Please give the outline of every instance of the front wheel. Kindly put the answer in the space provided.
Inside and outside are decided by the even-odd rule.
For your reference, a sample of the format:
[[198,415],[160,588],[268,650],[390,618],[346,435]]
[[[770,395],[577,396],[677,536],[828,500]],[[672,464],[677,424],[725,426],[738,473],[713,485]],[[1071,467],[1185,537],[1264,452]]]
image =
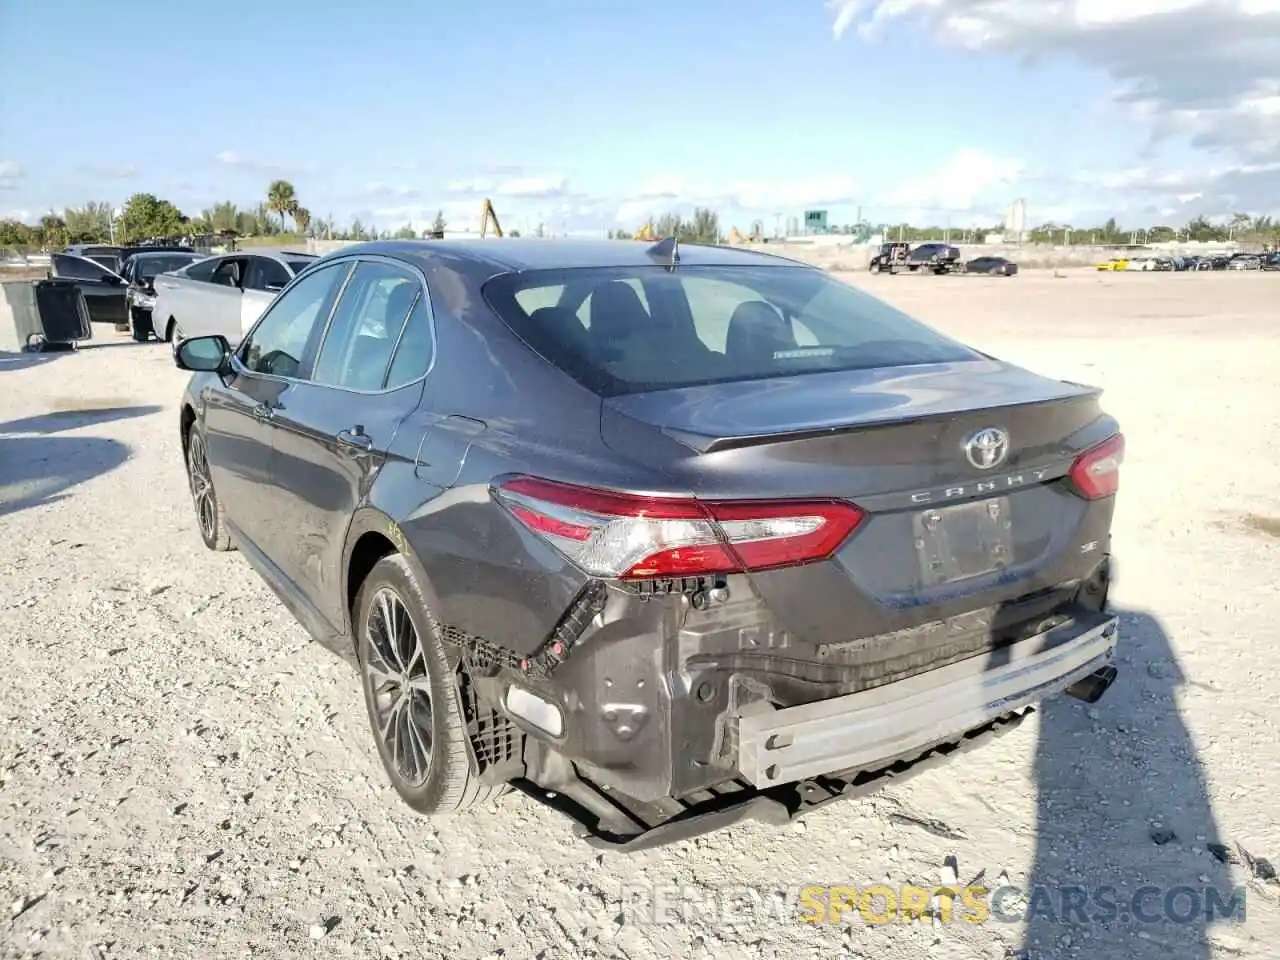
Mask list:
[[206,445],[200,428],[193,424],[189,430],[187,446],[187,462],[189,485],[197,517],[200,534],[207,548],[216,551],[227,551],[232,549],[223,506],[214,489],[209,466]]
[[502,793],[506,785],[494,787],[482,783],[471,771],[467,746],[466,723],[458,691],[455,671],[450,665],[436,625],[410,566],[404,557],[394,553],[378,561],[361,586],[355,602],[353,625],[367,710],[380,760],[393,787],[408,806],[425,816],[457,812]]

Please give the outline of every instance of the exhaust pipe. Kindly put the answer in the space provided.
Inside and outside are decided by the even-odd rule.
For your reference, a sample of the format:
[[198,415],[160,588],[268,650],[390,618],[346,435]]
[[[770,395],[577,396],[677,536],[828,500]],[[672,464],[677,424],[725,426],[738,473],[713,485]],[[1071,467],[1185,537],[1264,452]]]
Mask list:
[[1112,665],[1107,665],[1082,678],[1067,688],[1065,692],[1071,696],[1089,704],[1096,703],[1106,692],[1114,682],[1118,674],[1117,668]]

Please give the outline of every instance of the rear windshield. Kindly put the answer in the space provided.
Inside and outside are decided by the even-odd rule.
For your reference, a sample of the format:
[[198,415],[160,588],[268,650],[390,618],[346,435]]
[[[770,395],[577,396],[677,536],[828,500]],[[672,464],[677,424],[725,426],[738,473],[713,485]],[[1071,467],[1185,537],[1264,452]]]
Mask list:
[[593,391],[606,396],[706,384],[856,369],[903,366],[976,359],[981,356],[879,300],[816,269],[802,266],[682,266],[673,271],[661,266],[535,271],[498,276],[486,284],[483,294],[505,323],[537,352]]
[[315,259],[289,259],[286,261],[295,275],[301,272],[315,262]]

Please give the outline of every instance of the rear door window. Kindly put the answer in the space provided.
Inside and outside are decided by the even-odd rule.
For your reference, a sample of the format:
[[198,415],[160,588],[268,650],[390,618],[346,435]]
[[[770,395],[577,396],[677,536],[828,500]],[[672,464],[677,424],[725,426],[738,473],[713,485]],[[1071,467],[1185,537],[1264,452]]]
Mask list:
[[327,329],[310,379],[318,384],[363,391],[378,391],[383,389],[401,331],[422,293],[420,280],[408,271],[380,262],[360,262],[345,288]]

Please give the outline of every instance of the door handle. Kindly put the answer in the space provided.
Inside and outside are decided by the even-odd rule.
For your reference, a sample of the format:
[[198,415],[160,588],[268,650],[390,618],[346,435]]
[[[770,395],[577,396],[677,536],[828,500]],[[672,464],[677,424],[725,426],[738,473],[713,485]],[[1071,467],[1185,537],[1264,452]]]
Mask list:
[[259,403],[254,407],[252,411],[254,418],[260,421],[266,421],[272,419],[275,415],[274,408],[265,403]]
[[353,455],[358,455],[369,452],[373,446],[372,438],[365,433],[362,425],[356,425],[351,428],[342,430],[336,435],[337,442],[344,447]]

